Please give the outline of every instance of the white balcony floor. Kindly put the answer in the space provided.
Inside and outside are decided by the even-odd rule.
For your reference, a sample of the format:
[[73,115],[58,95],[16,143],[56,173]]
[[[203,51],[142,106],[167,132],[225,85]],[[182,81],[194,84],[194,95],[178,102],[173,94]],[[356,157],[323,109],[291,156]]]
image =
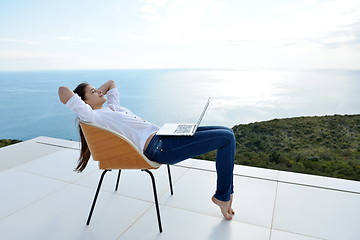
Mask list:
[[86,221],[101,172],[94,161],[90,162],[86,170],[80,174],[73,172],[78,155],[79,143],[46,137],[39,137],[34,139],[0,149],[0,238],[5,240],[22,239],[59,239],[63,240],[80,239],[121,239],[176,239],[267,240],[312,240],[317,239],[360,240],[360,182],[263,169],[243,166],[235,166],[234,184],[235,188],[233,207],[236,213],[232,221],[224,220],[217,206],[212,203],[210,199],[214,192],[216,177],[214,162],[190,159],[171,167],[175,195],[170,195],[166,166],[153,171],[156,180],[163,228],[163,232],[159,234],[150,178],[148,174],[137,170],[122,171],[119,190],[114,192],[117,170],[106,174],[90,225],[86,226]]

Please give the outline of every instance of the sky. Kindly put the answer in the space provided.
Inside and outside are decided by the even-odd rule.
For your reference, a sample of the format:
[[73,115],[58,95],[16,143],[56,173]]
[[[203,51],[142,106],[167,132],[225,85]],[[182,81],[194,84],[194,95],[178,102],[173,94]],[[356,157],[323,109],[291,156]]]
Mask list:
[[201,68],[230,69],[259,68],[298,69],[343,69],[360,70],[360,0],[354,0],[178,0],[61,0],[56,1],[40,0],[0,0],[0,71],[74,69],[134,69]]

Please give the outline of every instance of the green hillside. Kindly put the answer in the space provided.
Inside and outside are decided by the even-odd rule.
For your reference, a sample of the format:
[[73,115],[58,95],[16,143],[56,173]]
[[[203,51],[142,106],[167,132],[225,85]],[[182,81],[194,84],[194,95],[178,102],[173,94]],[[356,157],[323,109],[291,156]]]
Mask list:
[[[333,116],[313,117],[302,117],[283,119],[277,119],[269,121],[246,124],[241,124],[233,127],[237,143],[237,150],[235,162],[237,164],[281,170],[333,177],[356,180],[360,181],[360,115],[337,115]],[[214,160],[216,153],[212,152],[207,154],[199,156],[198,158]]]
[[19,140],[9,139],[0,139],[0,148],[8,145],[14,144],[22,141]]

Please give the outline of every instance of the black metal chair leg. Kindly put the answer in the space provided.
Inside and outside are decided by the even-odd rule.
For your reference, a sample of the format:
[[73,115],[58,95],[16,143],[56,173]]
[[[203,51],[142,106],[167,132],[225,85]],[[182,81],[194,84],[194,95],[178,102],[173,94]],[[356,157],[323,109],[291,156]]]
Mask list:
[[119,181],[120,179],[121,169],[119,169],[117,179],[115,190],[116,192],[118,189]]
[[173,191],[172,180],[171,176],[170,167],[171,166],[167,165],[168,173],[170,187],[171,195],[173,195]]
[[154,196],[156,209],[158,221],[158,224],[160,233],[162,232],[162,228],[160,214],[159,206],[158,201],[157,192],[156,188],[155,179],[153,175],[150,170],[145,169],[141,171],[146,171],[150,176],[152,181]]
[[102,183],[103,179],[105,175],[108,171],[112,171],[110,170],[104,170],[100,178],[98,186],[96,192],[92,205],[87,221],[86,225],[89,225],[93,212],[98,196]]

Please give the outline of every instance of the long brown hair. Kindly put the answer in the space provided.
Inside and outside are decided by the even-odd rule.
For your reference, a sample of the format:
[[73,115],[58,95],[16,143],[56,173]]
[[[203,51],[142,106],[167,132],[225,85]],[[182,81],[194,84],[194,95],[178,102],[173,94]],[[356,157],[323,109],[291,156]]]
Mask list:
[[[78,126],[81,143],[81,148],[80,155],[78,161],[78,163],[74,171],[81,172],[86,168],[88,162],[91,155],[89,148],[84,135],[80,126],[80,123],[78,123]],[[85,88],[90,84],[86,83],[82,83],[78,85],[73,92],[77,94],[84,102],[85,100]]]

